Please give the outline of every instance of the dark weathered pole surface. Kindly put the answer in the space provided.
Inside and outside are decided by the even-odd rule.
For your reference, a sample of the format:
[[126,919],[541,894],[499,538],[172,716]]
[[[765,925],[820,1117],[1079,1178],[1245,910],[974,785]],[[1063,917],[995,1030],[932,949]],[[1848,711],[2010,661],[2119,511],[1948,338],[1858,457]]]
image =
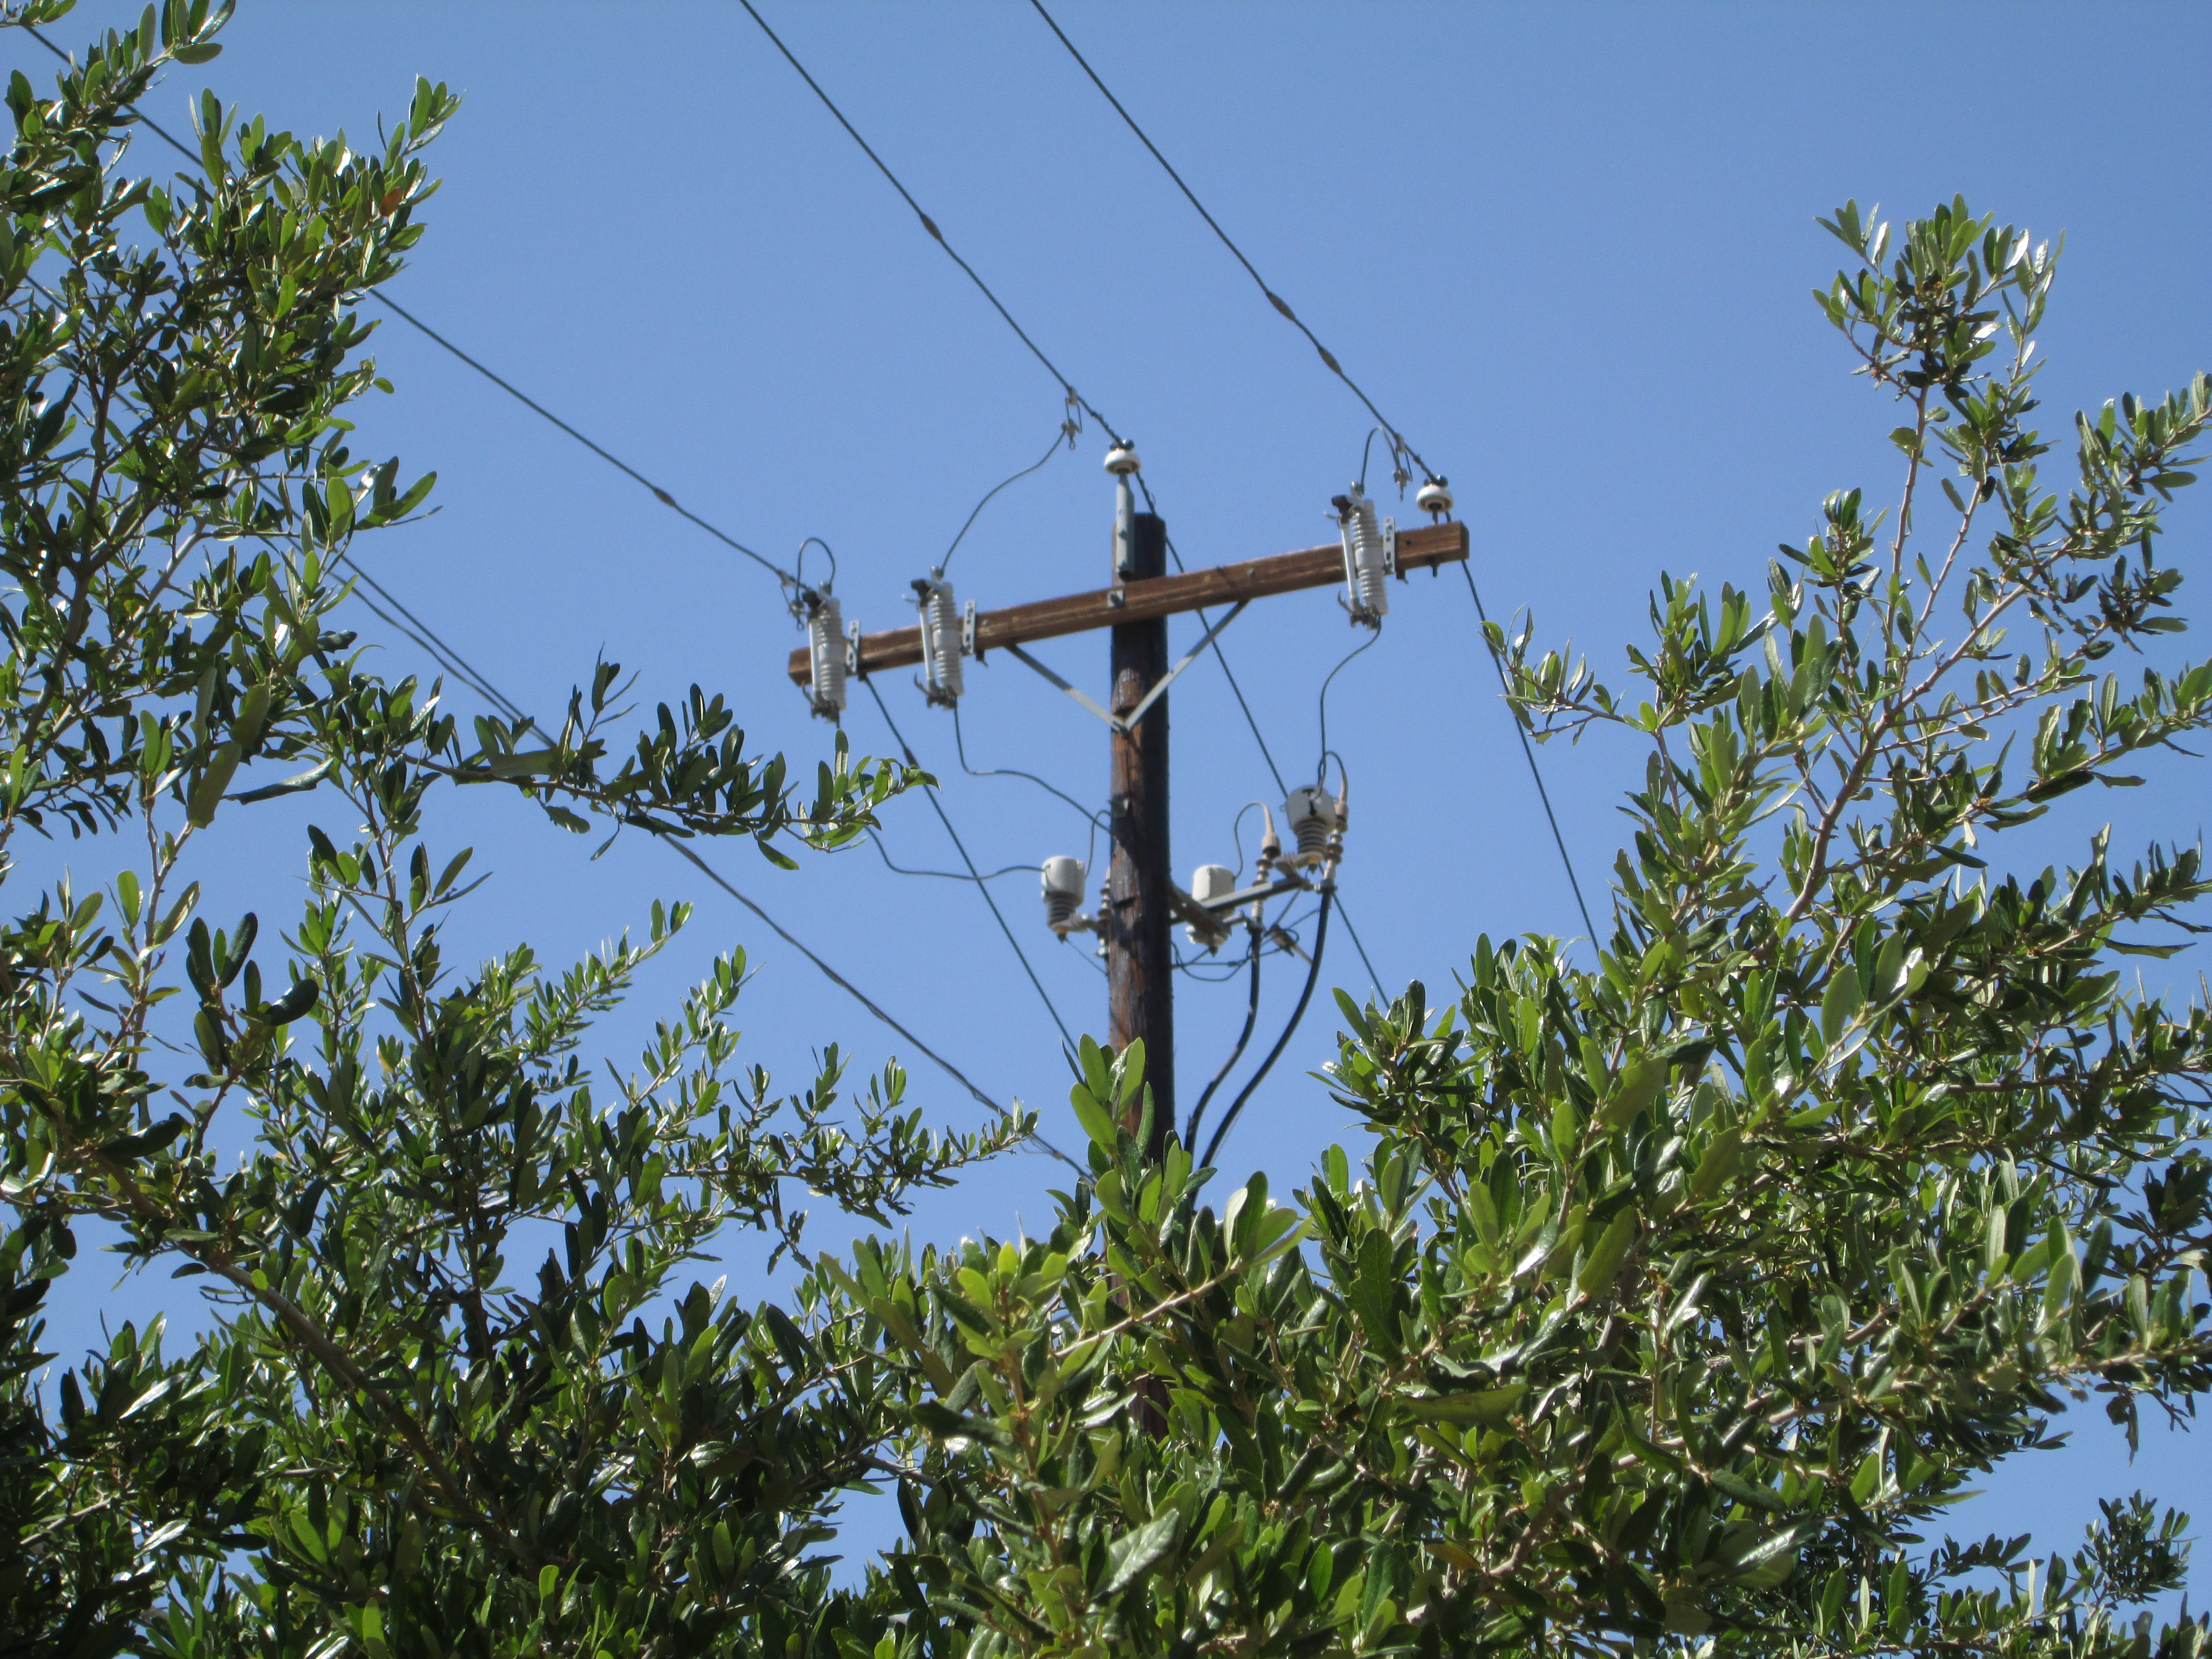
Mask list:
[[[1171,929],[1174,893],[1169,830],[1169,694],[1159,697],[1132,731],[1115,731],[1111,737],[1110,808],[1114,840],[1106,910],[1103,917],[1109,996],[1109,1040],[1116,1049],[1141,1039],[1156,1112],[1149,1154],[1157,1160],[1175,1123]],[[1115,626],[1111,630],[1109,709],[1125,719],[1169,669],[1167,620],[1161,617]],[[1128,578],[1134,582],[1165,574],[1164,522],[1152,514],[1138,514]],[[1127,1126],[1133,1131],[1140,1096]]]

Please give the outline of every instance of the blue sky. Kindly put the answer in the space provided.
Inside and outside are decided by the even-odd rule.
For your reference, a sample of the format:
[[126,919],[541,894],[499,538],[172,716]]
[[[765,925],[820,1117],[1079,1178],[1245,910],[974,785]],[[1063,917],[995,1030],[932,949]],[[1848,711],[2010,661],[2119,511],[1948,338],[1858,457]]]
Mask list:
[[[2212,12],[2173,6],[1112,6],[1066,3],[1060,21],[1247,252],[1456,491],[1492,615],[1522,611],[1616,674],[1661,569],[1756,586],[1776,541],[1802,540],[1829,489],[1893,490],[1893,419],[1809,303],[1842,252],[1813,222],[1850,196],[1900,216],[1962,191],[1975,207],[2069,243],[2044,342],[2048,426],[2126,390],[2154,394],[2212,362],[2212,185],[2201,118]],[[148,108],[180,127],[199,83],[294,129],[369,135],[421,72],[468,95],[432,160],[447,180],[398,298],[749,545],[786,565],[808,535],[836,547],[847,615],[887,628],[986,489],[1039,454],[1061,416],[1060,392],[735,5],[245,4],[217,63],[167,82]],[[784,3],[769,18],[1081,392],[1136,440],[1172,536],[1193,565],[1245,558],[1328,540],[1328,501],[1357,471],[1368,418],[1231,260],[1027,7]],[[436,516],[359,550],[380,578],[525,705],[554,710],[599,651],[639,671],[647,703],[696,682],[729,696],[757,743],[809,762],[828,744],[782,673],[796,635],[773,582],[404,327],[386,325],[378,354],[398,392],[362,411],[361,447],[441,474]],[[1383,982],[1446,985],[1479,934],[1582,932],[1460,582],[1401,587],[1382,641],[1336,680],[1329,729],[1355,780],[1345,900]],[[971,887],[894,876],[866,848],[780,875],[744,849],[720,854],[729,876],[1000,1099],[1066,1117],[1057,1031]],[[485,948],[526,936],[556,959],[641,921],[653,896],[696,897],[701,919],[635,1011],[672,1005],[708,952],[742,942],[763,972],[744,1000],[748,1054],[792,1080],[832,1040],[872,1065],[903,1045],[665,852],[627,840],[598,861],[511,801],[461,797],[452,821],[498,875],[464,925]],[[1104,582],[1112,499],[1097,430],[985,509],[953,567],[962,599],[1007,605]],[[1294,783],[1316,763],[1317,686],[1355,641],[1328,592],[1255,605],[1223,639],[1274,757]],[[1218,671],[1200,665],[1173,693],[1176,866],[1233,862],[1232,819],[1274,784]],[[1960,1523],[2074,1539],[2096,1492],[2212,1490],[2202,1441],[2160,1438],[2135,1471],[2100,1424],[2075,1451],[2005,1471]],[[1031,784],[960,775],[948,722],[897,674],[881,687],[982,868],[1085,851],[1082,820]],[[970,666],[962,720],[973,764],[1030,769],[1084,800],[1103,799],[1105,748],[1096,722],[1011,661]],[[1347,1124],[1309,1073],[1333,1054],[1334,1011],[1321,1004],[1249,1109],[1225,1160],[1293,1183]],[[1639,752],[1599,740],[1540,756],[1583,886],[1599,901]],[[1042,1224],[1053,1166],[1024,1157],[993,1167],[917,1212],[918,1238]],[[1103,1029],[1103,981],[1045,932],[1032,876],[994,889],[1069,1027]],[[268,902],[265,870],[298,866],[299,815],[270,808],[251,848],[207,876],[216,911]],[[1182,1091],[1190,1099],[1235,1036],[1242,990],[1191,984],[1177,1007]],[[2127,804],[2117,842],[2201,834],[2203,775],[2169,767]],[[901,864],[958,867],[918,796],[887,814],[886,842]],[[2034,843],[2033,860],[2067,858],[2110,805],[2087,791]],[[913,1096],[942,1121],[974,1121],[974,1102],[916,1059]],[[2208,519],[2197,502],[2178,512],[2167,556],[2201,571]],[[1103,639],[1042,653],[1079,684],[1103,680]],[[57,38],[135,20],[137,9],[85,0]],[[865,695],[848,722],[864,753],[891,746]],[[1271,1036],[1297,988],[1281,963],[1260,1021]],[[1332,940],[1328,979],[1361,990],[1358,960]]]

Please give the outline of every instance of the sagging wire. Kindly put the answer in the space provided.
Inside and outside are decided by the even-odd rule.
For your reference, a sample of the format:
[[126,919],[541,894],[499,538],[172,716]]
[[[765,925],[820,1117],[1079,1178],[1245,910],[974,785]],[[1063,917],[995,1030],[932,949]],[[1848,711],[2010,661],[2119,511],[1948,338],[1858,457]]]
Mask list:
[[1202,1166],[1212,1166],[1221,1143],[1247,1103],[1291,1041],[1310,1000],[1321,971],[1329,916],[1334,895],[1332,883],[1322,892],[1309,972],[1297,1004],[1285,1027],[1258,1068],[1231,1105],[1199,1162]]
[[[1087,806],[1035,774],[1017,769],[976,769],[966,760],[959,711],[957,703],[951,710],[957,753],[964,773],[977,778],[1004,777],[1017,778],[1030,781],[1076,810],[1091,829],[1091,854],[1095,855],[1097,839],[1103,833],[1107,838],[1110,853],[1113,834],[1110,821],[1104,813]],[[1093,856],[1086,856],[1085,869],[1097,867]]]
[[1402,501],[1404,489],[1411,482],[1412,475],[1404,464],[1404,451],[1395,434],[1386,432],[1382,427],[1371,428],[1363,446],[1359,484],[1363,495],[1366,493],[1372,441],[1375,435],[1386,435],[1389,440],[1392,452],[1393,479]]
[[[1064,1042],[1073,1046],[1074,1041],[1051,999],[967,851],[942,804],[935,784],[924,782],[925,793],[974,880],[975,888],[988,906],[1060,1034]],[[919,768],[919,762],[897,726],[873,680],[863,677],[862,680],[909,766]]]
[[[996,495],[1012,484],[1035,472],[1051,460],[1064,443],[1072,450],[1081,429],[1079,412],[1064,420],[1052,443],[1038,460],[1012,474],[991,489],[979,501],[934,570],[940,580],[957,550],[983,510]],[[1069,407],[1073,410],[1077,406],[1071,401]]]
[[1241,840],[1241,827],[1243,820],[1249,811],[1257,808],[1265,811],[1267,803],[1257,799],[1247,802],[1241,807],[1232,821],[1232,842],[1236,848],[1237,860],[1235,869],[1237,881],[1241,886],[1245,864],[1245,856]]
[[1038,872],[1039,866],[1031,865],[1012,866],[978,876],[964,872],[912,869],[900,866],[891,859],[878,832],[870,830],[867,836],[884,863],[893,872],[906,876],[934,878],[959,881],[988,881],[1014,873],[1026,872],[1034,875]]
[[[804,592],[795,572],[786,571],[717,526],[679,503],[672,494],[522,391],[386,295],[373,290],[366,295],[550,424],[647,490],[664,506],[777,577],[784,586]],[[951,1062],[912,1033],[726,878],[696,852],[677,841],[663,842],[751,913],[833,982],[991,1110],[1006,1116],[1006,1111]],[[526,718],[516,705],[459,655],[425,627],[419,635],[366,599],[364,604],[514,720]],[[202,158],[160,125],[132,105],[133,118],[197,166]],[[1111,425],[1054,370],[1066,392],[1110,434]],[[405,608],[349,557],[345,562],[397,609]],[[72,58],[34,27],[25,26],[34,39],[66,64]],[[1042,1136],[1033,1136],[1047,1152],[1083,1173],[1082,1166]]]
[[[811,547],[819,547],[829,562],[830,573],[824,587],[833,587],[837,571],[837,561],[834,550],[827,541],[817,536],[809,536],[800,544],[795,560],[795,568],[792,580],[799,592],[802,594],[810,591],[804,580],[804,568],[806,551]],[[798,602],[794,596],[794,610]]]
[[1327,760],[1332,753],[1328,743],[1327,706],[1329,691],[1334,679],[1352,661],[1377,643],[1381,637],[1381,630],[1377,628],[1363,644],[1356,647],[1338,662],[1323,682],[1318,696],[1318,711],[1321,757],[1316,772],[1316,783],[1324,771]]
[[1207,1105],[1241,1059],[1255,1028],[1260,1002],[1262,934],[1258,927],[1251,927],[1249,951],[1249,986],[1247,1015],[1232,1050],[1201,1093],[1191,1114],[1186,1133],[1186,1143],[1194,1146]]

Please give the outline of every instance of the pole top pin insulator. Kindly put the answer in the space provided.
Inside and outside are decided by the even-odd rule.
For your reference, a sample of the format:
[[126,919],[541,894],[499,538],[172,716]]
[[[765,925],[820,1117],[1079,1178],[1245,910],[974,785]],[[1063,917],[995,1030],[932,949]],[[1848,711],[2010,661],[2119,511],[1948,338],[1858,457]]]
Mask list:
[[1433,478],[1417,492],[1415,499],[1417,507],[1439,520],[1447,518],[1452,511],[1454,499],[1444,478]]
[[1133,446],[1123,441],[1116,443],[1109,450],[1104,461],[1104,468],[1109,474],[1118,477],[1125,477],[1140,471],[1140,460]]

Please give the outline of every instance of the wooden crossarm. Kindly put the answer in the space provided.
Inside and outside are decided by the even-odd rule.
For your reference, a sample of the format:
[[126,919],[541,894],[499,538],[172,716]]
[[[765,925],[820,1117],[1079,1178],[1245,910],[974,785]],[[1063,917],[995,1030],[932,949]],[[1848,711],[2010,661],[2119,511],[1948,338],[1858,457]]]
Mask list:
[[[1102,589],[978,614],[975,644],[979,653],[992,648],[1166,617],[1198,609],[1342,582],[1344,557],[1334,544],[1267,557],[1128,583],[1118,589]],[[1450,522],[1398,530],[1396,562],[1400,574],[1468,558],[1469,540],[1463,523]],[[917,664],[922,660],[919,628],[911,627],[863,635],[857,671],[861,674]],[[788,671],[792,680],[803,685],[810,680],[809,653],[802,647],[791,653]]]

